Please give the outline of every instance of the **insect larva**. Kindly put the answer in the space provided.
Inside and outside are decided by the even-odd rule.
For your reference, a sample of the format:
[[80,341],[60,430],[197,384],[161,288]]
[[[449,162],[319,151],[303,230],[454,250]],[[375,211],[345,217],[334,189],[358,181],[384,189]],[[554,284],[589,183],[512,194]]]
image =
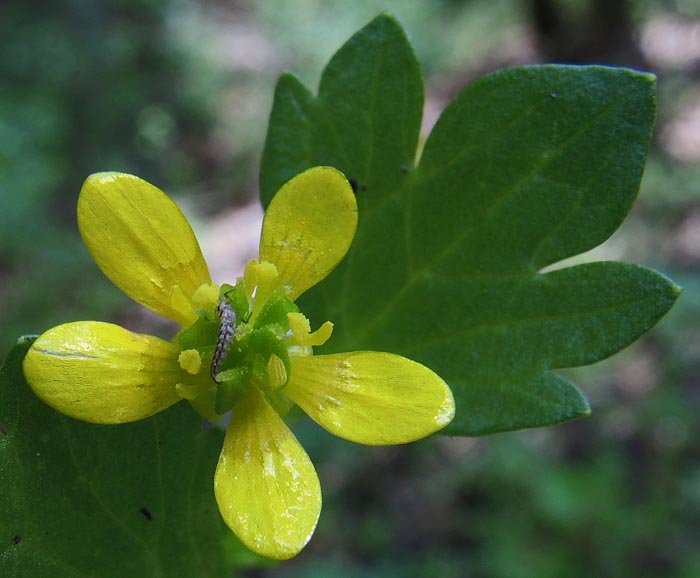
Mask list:
[[217,307],[217,311],[220,321],[218,336],[211,365],[211,375],[213,380],[217,382],[216,378],[230,348],[233,338],[236,325],[236,315],[229,302],[225,300],[221,300]]

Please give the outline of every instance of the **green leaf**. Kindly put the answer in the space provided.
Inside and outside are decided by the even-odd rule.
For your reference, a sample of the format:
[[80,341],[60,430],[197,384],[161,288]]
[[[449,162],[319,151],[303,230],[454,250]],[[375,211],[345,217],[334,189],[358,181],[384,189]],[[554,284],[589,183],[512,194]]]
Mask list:
[[217,578],[231,575],[236,544],[221,518],[213,495],[213,476],[224,433],[217,430],[203,431],[195,413],[183,403],[155,417],[132,424],[113,426],[91,425],[62,416],[36,398],[24,380],[21,363],[33,339],[22,338],[9,354],[0,372],[0,556],[3,577],[62,578],[122,578],[126,576]]
[[267,203],[285,180],[309,167],[325,163],[338,167],[355,185],[360,216],[357,236],[346,259],[325,281],[302,297],[300,307],[316,324],[331,318],[336,330],[325,351],[368,349],[391,351],[420,361],[439,373],[454,390],[458,414],[446,434],[471,435],[552,424],[589,414],[587,402],[575,386],[549,370],[594,363],[630,344],[657,322],[676,300],[679,289],[662,275],[641,267],[612,263],[595,263],[547,273],[542,268],[597,246],[620,226],[637,194],[655,116],[655,83],[653,75],[599,66],[540,66],[509,69],[492,73],[472,83],[446,108],[426,142],[419,164],[414,167],[422,98],[420,70],[399,24],[382,14],[351,38],[325,68],[316,98],[291,75],[284,74],[277,85],[261,170],[262,200]]
[[325,69],[316,99],[290,72],[281,75],[275,92],[274,103],[262,162],[261,189],[264,202],[268,202],[281,185],[306,168],[317,165],[353,168],[352,172],[345,172],[359,191],[370,190],[374,200],[397,187],[405,178],[407,169],[412,165],[418,141],[423,105],[422,78],[418,62],[402,29],[394,19],[382,14],[356,34],[339,50]]
[[[473,435],[481,435],[498,431],[512,430],[540,426],[544,424],[551,425],[590,415],[590,408],[585,398],[573,384],[561,376],[548,372],[543,374],[533,376],[529,379],[520,377],[511,382],[501,379],[491,383],[484,381],[470,383],[455,381],[460,392],[459,402],[462,407],[478,407],[479,412],[458,411],[447,432],[454,432],[458,436],[463,431],[469,431]],[[509,424],[507,428],[500,425],[494,429],[494,424]]]

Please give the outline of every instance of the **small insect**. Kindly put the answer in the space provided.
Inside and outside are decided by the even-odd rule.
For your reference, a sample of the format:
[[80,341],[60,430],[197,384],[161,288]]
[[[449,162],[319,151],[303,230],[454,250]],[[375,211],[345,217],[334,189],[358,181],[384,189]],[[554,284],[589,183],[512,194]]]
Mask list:
[[151,513],[146,507],[142,507],[139,511],[144,516],[146,520],[150,522],[153,518]]
[[221,366],[226,358],[232,342],[236,326],[236,314],[228,301],[224,299],[218,302],[217,310],[217,314],[220,320],[218,336],[211,365],[211,375],[213,380],[217,381],[216,377],[218,374]]

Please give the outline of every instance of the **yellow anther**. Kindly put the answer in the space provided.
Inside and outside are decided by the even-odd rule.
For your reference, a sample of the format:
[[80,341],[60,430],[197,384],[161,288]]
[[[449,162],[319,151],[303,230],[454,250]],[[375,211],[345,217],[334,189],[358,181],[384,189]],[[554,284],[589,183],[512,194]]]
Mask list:
[[253,310],[251,311],[250,323],[253,323],[255,319],[271,295],[278,286],[278,271],[274,264],[264,261],[251,260],[246,266],[244,273],[244,282],[249,300],[253,295],[253,291],[255,291]]
[[197,288],[192,296],[192,303],[198,308],[203,308],[208,306],[215,305],[218,303],[220,292],[220,288],[215,284],[210,284],[206,283],[201,285]]
[[178,362],[181,368],[192,375],[197,375],[200,371],[202,362],[201,357],[198,351],[194,349],[189,349],[181,352],[178,358]]
[[287,314],[290,327],[294,337],[297,341],[304,336],[310,333],[310,323],[306,316],[301,313],[295,312],[291,312]]
[[303,314],[295,312],[290,312],[287,315],[291,330],[293,335],[292,340],[292,345],[307,346],[319,346],[324,344],[331,336],[333,328],[333,324],[329,321],[324,322],[318,330],[311,332],[309,320]]
[[308,344],[315,347],[325,344],[331,336],[334,327],[333,323],[329,321],[325,321],[317,330],[313,332],[309,335]]

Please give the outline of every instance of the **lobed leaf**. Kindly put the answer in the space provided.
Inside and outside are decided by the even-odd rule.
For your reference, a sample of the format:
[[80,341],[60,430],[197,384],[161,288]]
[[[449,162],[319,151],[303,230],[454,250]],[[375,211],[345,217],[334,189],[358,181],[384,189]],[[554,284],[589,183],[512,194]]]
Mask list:
[[397,22],[382,14],[351,38],[325,68],[316,98],[292,75],[284,74],[277,85],[261,170],[262,199],[266,204],[283,181],[313,165],[330,164],[343,171],[355,186],[360,217],[357,235],[346,260],[320,285],[302,297],[301,307],[316,323],[332,318],[336,332],[324,351],[383,350],[416,359],[440,374],[453,387],[458,413],[447,433],[469,435],[552,424],[588,414],[588,404],[574,385],[549,370],[593,363],[627,346],[655,324],[675,301],[679,290],[670,280],[648,269],[616,263],[596,263],[542,274],[541,268],[599,245],[617,229],[636,198],[655,116],[655,83],[653,75],[599,66],[539,66],[500,70],[472,83],[446,108],[427,140],[419,163],[414,167],[422,101],[422,81],[416,57]]

